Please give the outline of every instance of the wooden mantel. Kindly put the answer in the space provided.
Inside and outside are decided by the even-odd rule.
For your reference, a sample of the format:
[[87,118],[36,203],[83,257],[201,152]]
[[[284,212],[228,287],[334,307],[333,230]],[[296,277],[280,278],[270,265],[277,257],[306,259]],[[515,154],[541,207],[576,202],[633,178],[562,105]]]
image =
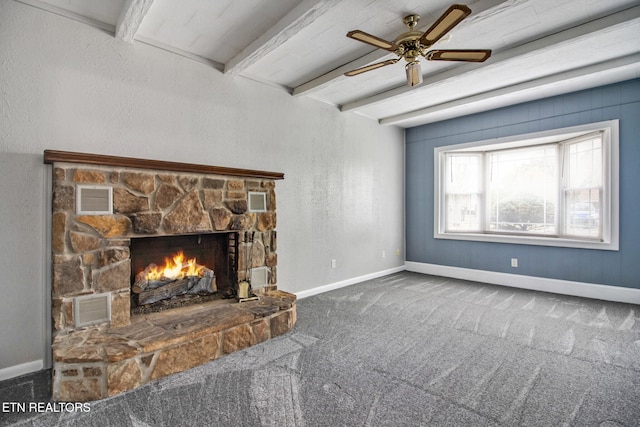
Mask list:
[[51,150],[44,150],[44,164],[51,164],[58,162],[75,163],[106,166],[171,171],[178,172],[197,173],[234,176],[277,180],[284,179],[284,173],[246,169],[215,166],[145,159],[104,155]]

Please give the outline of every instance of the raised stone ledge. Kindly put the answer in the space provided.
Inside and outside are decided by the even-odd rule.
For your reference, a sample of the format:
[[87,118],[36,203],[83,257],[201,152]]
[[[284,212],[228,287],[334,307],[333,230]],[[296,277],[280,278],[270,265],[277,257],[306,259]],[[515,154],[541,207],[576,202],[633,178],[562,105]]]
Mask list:
[[246,348],[287,332],[292,328],[296,320],[296,296],[280,290],[269,290],[261,294],[258,301],[238,303],[233,300],[221,300],[132,318],[130,325],[119,327],[104,326],[77,331],[57,336],[53,344],[53,400],[58,401],[92,401],[115,395],[138,387],[158,378],[198,366],[226,354]]

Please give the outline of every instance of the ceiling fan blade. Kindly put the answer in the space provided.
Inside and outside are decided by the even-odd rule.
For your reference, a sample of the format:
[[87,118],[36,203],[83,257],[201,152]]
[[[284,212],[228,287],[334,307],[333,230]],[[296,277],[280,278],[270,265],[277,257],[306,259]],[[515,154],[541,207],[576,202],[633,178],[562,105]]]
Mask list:
[[453,4],[445,12],[420,38],[420,44],[425,47],[429,47],[435,43],[471,13],[471,9],[465,5]]
[[369,44],[378,48],[384,49],[392,52],[398,49],[398,45],[367,33],[360,30],[354,30],[347,33],[347,37]]
[[381,62],[376,63],[369,65],[356,69],[344,73],[345,76],[353,76],[369,71],[385,66],[394,64],[398,62],[400,58],[394,58],[396,59],[391,59]]
[[483,62],[491,56],[491,50],[433,50],[428,52],[425,56],[427,60],[450,61],[481,62]]

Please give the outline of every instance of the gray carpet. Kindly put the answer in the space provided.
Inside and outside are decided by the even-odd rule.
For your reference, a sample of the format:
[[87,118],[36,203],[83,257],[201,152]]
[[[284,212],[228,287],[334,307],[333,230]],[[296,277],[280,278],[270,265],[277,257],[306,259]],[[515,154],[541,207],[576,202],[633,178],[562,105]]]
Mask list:
[[[2,414],[4,425],[63,426],[507,426],[640,426],[640,306],[597,301],[403,272],[298,301],[298,322],[292,333],[188,371],[153,383],[123,395],[92,404],[89,413]],[[19,392],[37,399],[41,391],[26,377],[0,383],[1,400],[8,401]]]

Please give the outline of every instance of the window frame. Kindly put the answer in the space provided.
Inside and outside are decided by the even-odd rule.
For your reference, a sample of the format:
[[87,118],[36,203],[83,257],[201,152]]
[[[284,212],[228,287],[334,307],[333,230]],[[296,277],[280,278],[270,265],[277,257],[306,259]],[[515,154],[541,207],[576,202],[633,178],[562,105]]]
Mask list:
[[[619,251],[619,120],[610,120],[599,122],[545,131],[444,146],[434,147],[434,239],[445,239],[548,246]],[[446,154],[520,148],[545,144],[557,144],[559,148],[558,172],[562,172],[564,157],[562,145],[595,132],[602,132],[603,179],[602,186],[604,196],[601,202],[601,214],[602,240],[566,236],[534,235],[489,232],[485,230],[484,217],[481,221],[481,232],[446,232],[446,217],[445,168]],[[485,210],[487,183],[483,180],[481,194],[481,209]],[[561,221],[559,215],[565,215],[565,206],[557,206],[556,221]],[[558,190],[561,194],[564,190],[561,184]],[[560,196],[560,201],[565,198]],[[556,226],[562,227],[561,223]]]

